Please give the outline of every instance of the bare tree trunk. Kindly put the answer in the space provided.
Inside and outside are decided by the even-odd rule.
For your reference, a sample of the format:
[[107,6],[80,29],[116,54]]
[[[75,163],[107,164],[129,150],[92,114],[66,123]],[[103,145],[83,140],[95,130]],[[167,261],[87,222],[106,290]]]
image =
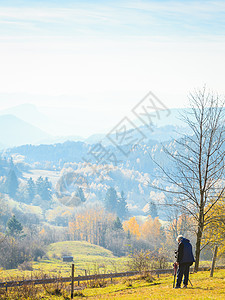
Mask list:
[[197,272],[199,267],[200,256],[201,248],[201,242],[203,229],[201,225],[199,225],[197,235],[196,245],[195,256],[195,265],[194,269],[196,273]]
[[210,277],[213,277],[214,270],[216,261],[218,247],[216,244],[213,256],[212,265],[210,275]]
[[[225,197],[225,186],[220,183],[224,180],[225,166],[225,117],[224,100],[220,99],[218,95],[210,92],[204,88],[190,95],[190,106],[192,107],[183,114],[183,120],[190,129],[190,133],[184,135],[177,139],[172,143],[163,147],[164,152],[171,163],[166,169],[165,163],[158,163],[153,159],[161,172],[157,176],[157,183],[152,183],[152,187],[171,196],[167,197],[167,201],[165,205],[176,207],[180,214],[185,213],[193,218],[193,222],[197,227],[196,238],[195,267],[195,271],[198,271],[201,248],[201,242],[205,228],[210,224],[211,213],[214,209],[219,201]],[[167,188],[170,183],[170,189]]]
[[204,226],[204,205],[203,194],[201,191],[200,209],[198,221],[198,228],[196,238],[197,238],[196,241],[195,259],[195,272],[197,272],[199,267],[200,256],[201,248],[201,242]]

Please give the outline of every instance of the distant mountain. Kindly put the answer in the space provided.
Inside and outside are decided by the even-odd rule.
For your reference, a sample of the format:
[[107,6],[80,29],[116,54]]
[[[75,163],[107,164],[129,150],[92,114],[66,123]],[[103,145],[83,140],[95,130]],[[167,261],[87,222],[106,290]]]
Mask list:
[[13,153],[23,155],[25,158],[25,162],[32,163],[36,162],[43,163],[47,161],[51,162],[54,164],[58,164],[61,160],[61,164],[64,164],[66,162],[82,162],[82,157],[86,155],[90,146],[82,142],[67,141],[67,142],[48,145],[44,144],[36,146],[37,145],[24,145],[10,149],[4,152],[4,155],[8,154],[10,157]]
[[96,134],[92,135],[85,139],[85,142],[89,144],[95,144],[100,142],[105,139],[105,135],[103,134]]
[[[35,127],[39,129],[46,134],[41,139],[41,143],[48,144],[61,143],[65,142],[69,140],[74,141],[79,141],[84,140],[82,137],[74,135],[72,136],[62,136],[59,134],[57,134],[57,128],[59,129],[63,126],[65,127],[66,125],[50,117],[39,111],[39,110],[35,105],[31,104],[23,104],[6,109],[0,111],[0,117],[8,115],[14,116],[19,119],[24,121]],[[0,140],[0,148],[3,148],[5,145]],[[22,145],[22,143],[10,144],[12,146]],[[56,132],[56,135],[52,134]]]
[[16,106],[3,110],[0,111],[0,115],[13,115],[18,118],[39,128],[45,131],[46,131],[46,123],[49,123],[49,118],[45,115],[40,112],[35,105],[29,104],[22,104],[17,106]]
[[49,135],[44,131],[22,120],[15,116],[11,115],[3,115],[1,116],[0,117],[0,139],[2,147],[9,147],[22,145],[27,144],[41,144],[44,139],[48,139]]
[[[45,132],[48,135],[42,139],[42,143],[47,144],[62,143],[68,141],[84,141],[89,144],[93,144],[101,142],[106,146],[111,145],[111,142],[106,135],[100,132],[92,135],[85,139],[82,137],[77,135],[78,127],[73,124],[74,118],[66,107],[61,113],[68,116],[68,124],[64,124],[60,112],[57,118],[51,110],[45,110],[44,114],[41,109],[32,104],[22,104],[17,106],[16,106],[0,111],[0,115],[12,115],[36,127]],[[172,138],[177,138],[181,132],[186,133],[186,129],[180,117],[184,110],[180,109],[171,109],[169,112],[165,111],[161,111],[151,117],[152,125],[151,129],[142,123],[150,121],[146,118],[142,120],[136,119],[132,120],[133,124],[141,130],[146,140],[154,140],[161,142],[168,140]],[[15,144],[9,144],[15,147],[19,143]],[[68,136],[64,134],[68,132]],[[72,132],[74,127],[74,133]]]

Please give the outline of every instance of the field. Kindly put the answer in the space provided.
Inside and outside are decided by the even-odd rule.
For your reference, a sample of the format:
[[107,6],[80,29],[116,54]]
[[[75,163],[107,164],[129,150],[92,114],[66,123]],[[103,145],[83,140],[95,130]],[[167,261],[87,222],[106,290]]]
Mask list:
[[[120,272],[127,271],[127,263],[129,259],[128,257],[115,257],[112,252],[101,247],[87,242],[73,241],[67,241],[65,242],[61,242],[50,244],[47,249],[46,257],[36,262],[31,263],[33,271],[15,269],[9,270],[0,270],[0,280],[15,280],[23,278],[33,278],[36,276],[46,274],[50,277],[66,277],[71,275],[71,262],[62,262],[62,254],[65,253],[72,255],[74,257],[75,271],[75,276],[79,275],[81,276],[85,275],[85,269],[87,274],[115,272]],[[205,261],[200,262],[200,266],[210,266],[211,262]],[[171,266],[172,268],[172,261]]]
[[43,178],[48,177],[51,182],[52,182],[54,186],[59,179],[60,177],[60,172],[58,171],[45,170],[37,169],[33,169],[35,170],[30,170],[30,172],[28,173],[24,173],[23,176],[27,179],[29,179],[31,176],[35,182],[38,178],[38,177],[42,176]]
[[191,281],[193,286],[186,289],[177,289],[175,290],[172,288],[173,278],[172,276],[167,275],[157,278],[151,282],[146,281],[142,279],[132,280],[126,280],[122,283],[111,285],[105,288],[95,289],[86,289],[82,292],[89,299],[136,299],[134,300],[141,299],[139,300],[146,299],[225,299],[225,270],[217,270],[213,278],[209,278],[209,272],[200,272],[196,274],[191,275]]
[[[75,295],[74,299],[129,299],[141,300],[144,299],[225,299],[225,270],[216,270],[213,278],[209,278],[209,271],[199,272],[196,274],[191,274],[190,278],[193,286],[186,289],[175,290],[172,288],[173,280],[173,276],[171,275],[150,276],[144,277],[138,276],[127,278],[113,279],[113,284],[108,280],[101,280],[89,282],[82,282],[80,286],[75,286]],[[85,242],[60,242],[49,245],[47,250],[46,257],[38,262],[32,262],[33,271],[11,270],[0,270],[0,281],[7,279],[15,280],[21,278],[27,278],[42,277],[44,273],[52,277],[57,276],[70,276],[71,268],[71,263],[62,262],[61,257],[63,253],[71,254],[74,258],[75,270],[75,275],[84,275],[86,270],[88,274],[110,272],[118,272],[126,270],[126,264],[129,258],[117,258],[109,251],[101,247]],[[56,285],[33,286],[13,288],[9,288],[7,295],[2,294],[1,299],[56,299],[61,300],[70,299],[70,284],[54,284]],[[207,262],[203,262],[202,265],[207,265]],[[0,292],[5,293],[3,288]]]
[[119,258],[114,256],[111,251],[105,249],[99,246],[94,245],[87,242],[71,241],[66,242],[60,242],[49,245],[47,250],[46,257],[37,262],[33,262],[32,265],[33,271],[22,271],[17,269],[9,270],[0,270],[0,276],[1,280],[8,278],[12,279],[13,278],[17,279],[22,277],[31,278],[35,276],[39,273],[43,273],[48,275],[51,277],[57,276],[61,276],[65,277],[70,276],[71,272],[71,262],[63,262],[61,257],[63,253],[71,254],[74,258],[75,270],[75,275],[85,275],[85,269],[88,274],[126,271],[126,263],[129,258],[123,257]]
[[[137,276],[129,278],[118,279],[114,279],[112,285],[110,281],[103,281],[83,283],[80,287],[75,288],[74,299],[91,299],[95,300],[100,299],[104,300],[113,299],[135,300],[152,299],[189,299],[187,300],[196,299],[225,299],[225,270],[216,270],[213,278],[209,278],[209,271],[199,272],[196,274],[191,274],[190,278],[193,286],[186,289],[172,289],[173,280],[173,276],[169,275],[162,275],[158,278],[153,275],[153,277],[149,276],[145,277]],[[68,284],[62,290],[58,289],[58,286],[53,287],[53,286],[45,288],[38,287],[31,287],[30,294],[34,294],[29,299],[51,299],[66,300],[70,299],[70,288]],[[21,298],[17,296],[18,290],[23,288],[19,287],[17,290],[9,289],[8,296],[10,297],[2,299],[15,299],[16,295],[16,299],[27,299],[25,295],[29,294],[27,291],[20,294]],[[34,293],[33,289],[36,289]]]

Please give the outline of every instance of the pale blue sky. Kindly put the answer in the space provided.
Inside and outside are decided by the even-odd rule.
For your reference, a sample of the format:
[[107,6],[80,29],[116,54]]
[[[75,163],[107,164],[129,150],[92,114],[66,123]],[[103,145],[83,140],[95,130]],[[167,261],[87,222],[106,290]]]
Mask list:
[[102,126],[109,128],[123,117],[150,90],[157,94],[168,107],[181,107],[186,105],[186,96],[189,91],[205,84],[220,93],[224,93],[225,47],[225,1],[50,1],[0,1],[0,106],[3,108],[26,102],[34,103],[39,106],[58,107],[66,106],[76,111],[77,123],[84,119],[87,124],[86,128],[82,128],[76,134],[87,135],[101,130]]
[[61,35],[69,37],[92,34],[102,36],[108,35],[113,37],[124,36],[163,36],[168,35],[175,36],[192,35],[190,36],[215,35],[224,35],[225,25],[225,5],[224,1],[84,1],[0,1],[1,9],[0,15],[2,24],[0,30],[1,36],[28,36],[32,35],[39,36],[59,36]]

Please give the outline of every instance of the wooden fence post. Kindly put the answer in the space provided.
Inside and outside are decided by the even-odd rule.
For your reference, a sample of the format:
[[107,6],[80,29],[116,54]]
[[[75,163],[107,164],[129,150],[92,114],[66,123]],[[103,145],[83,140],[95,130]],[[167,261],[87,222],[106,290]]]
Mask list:
[[74,297],[74,264],[72,264],[71,280],[71,299],[75,298]]
[[213,256],[211,269],[210,276],[211,277],[213,277],[213,274],[215,266],[216,259],[218,247],[216,244]]

